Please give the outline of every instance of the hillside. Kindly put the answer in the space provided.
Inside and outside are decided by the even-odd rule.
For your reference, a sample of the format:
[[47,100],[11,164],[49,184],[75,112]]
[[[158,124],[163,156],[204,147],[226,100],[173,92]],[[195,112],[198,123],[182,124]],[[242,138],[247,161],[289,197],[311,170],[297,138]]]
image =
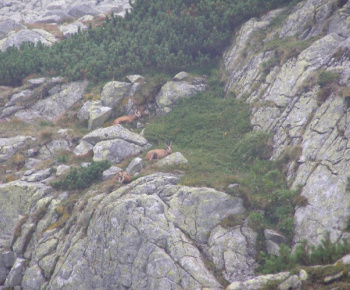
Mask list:
[[19,286],[26,289],[328,289],[349,287],[350,213],[348,162],[348,112],[350,93],[349,55],[350,39],[350,2],[338,0],[272,1],[140,1],[108,1],[89,2],[64,1],[54,4],[43,1],[34,5],[14,1],[8,5],[0,4],[0,86],[0,288]]

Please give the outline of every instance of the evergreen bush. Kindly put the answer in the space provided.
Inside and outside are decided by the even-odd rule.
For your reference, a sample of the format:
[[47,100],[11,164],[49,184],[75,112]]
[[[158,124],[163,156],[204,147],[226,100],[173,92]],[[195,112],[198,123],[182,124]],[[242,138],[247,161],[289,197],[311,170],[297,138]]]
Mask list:
[[80,167],[79,169],[75,168],[71,168],[69,172],[64,179],[51,183],[51,186],[56,189],[67,190],[83,189],[87,188],[94,182],[98,181],[101,177],[103,172],[111,166],[110,161],[100,161],[96,162],[92,161],[90,165],[86,167]]
[[267,255],[266,253],[262,253],[262,265],[256,270],[263,274],[275,273],[290,270],[298,265],[302,265],[306,266],[331,264],[350,252],[350,243],[344,239],[340,242],[331,242],[329,233],[327,233],[318,246],[309,246],[305,240],[299,245],[298,245],[293,253],[287,245],[282,244],[280,248],[280,256]]
[[232,33],[238,25],[249,18],[279,6],[289,4],[288,0],[251,0],[247,1],[233,0],[138,0],[131,4],[132,11],[126,13],[125,18],[110,15],[100,27],[94,28],[90,25],[86,31],[80,31],[70,38],[54,44],[50,47],[46,47],[39,42],[36,46],[30,43],[25,43],[19,48],[11,47],[4,52],[0,52],[0,85],[19,85],[26,76],[35,73],[41,73],[66,76],[70,81],[86,78],[94,82],[121,77],[127,74],[136,73],[144,73],[152,70],[168,73],[200,66],[207,63],[221,53],[228,44]]

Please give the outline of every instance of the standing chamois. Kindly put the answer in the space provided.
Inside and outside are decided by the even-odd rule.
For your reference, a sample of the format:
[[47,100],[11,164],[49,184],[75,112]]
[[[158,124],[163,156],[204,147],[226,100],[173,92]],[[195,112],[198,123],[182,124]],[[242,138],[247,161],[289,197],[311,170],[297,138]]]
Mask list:
[[149,162],[150,161],[154,159],[160,159],[165,157],[170,154],[172,150],[171,147],[172,146],[172,142],[171,141],[169,145],[167,145],[167,150],[163,149],[155,149],[150,151],[146,154],[146,158]]
[[128,116],[123,116],[118,118],[114,120],[113,125],[115,125],[123,123],[129,123],[129,124],[133,122],[136,119],[140,117],[141,117],[141,113],[138,109],[136,110],[135,111],[134,115]]

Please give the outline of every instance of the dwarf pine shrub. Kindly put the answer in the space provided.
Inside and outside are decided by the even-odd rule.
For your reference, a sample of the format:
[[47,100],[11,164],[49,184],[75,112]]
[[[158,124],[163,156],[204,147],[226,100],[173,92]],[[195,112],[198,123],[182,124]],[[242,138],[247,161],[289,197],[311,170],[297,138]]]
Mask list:
[[71,168],[68,174],[61,180],[51,183],[51,186],[56,189],[68,190],[83,189],[87,188],[94,182],[98,181],[101,177],[103,172],[111,166],[110,161],[102,161],[94,162],[94,161],[87,167],[80,167],[79,169],[75,168]]
[[280,256],[275,256],[262,253],[261,266],[257,269],[261,274],[275,273],[290,270],[298,265],[302,266],[323,265],[333,263],[350,252],[350,243],[344,239],[341,241],[331,242],[329,233],[327,233],[318,246],[309,246],[305,240],[299,245],[298,245],[293,253],[287,245],[282,244],[280,248]]

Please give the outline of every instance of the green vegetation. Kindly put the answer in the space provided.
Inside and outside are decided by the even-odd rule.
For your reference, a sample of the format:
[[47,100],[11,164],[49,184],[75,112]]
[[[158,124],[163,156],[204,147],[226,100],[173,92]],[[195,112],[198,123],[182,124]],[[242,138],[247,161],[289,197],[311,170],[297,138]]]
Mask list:
[[92,183],[100,179],[104,170],[108,169],[110,166],[110,162],[106,161],[102,161],[96,162],[93,161],[89,166],[85,167],[80,167],[79,169],[75,168],[71,168],[70,171],[64,179],[51,183],[52,187],[56,189],[61,189],[65,190],[67,189],[71,190],[88,188]]
[[93,28],[91,24],[87,31],[80,31],[70,39],[65,40],[46,48],[40,43],[36,46],[26,42],[19,48],[11,47],[5,52],[0,52],[0,85],[19,85],[24,78],[31,74],[41,73],[66,76],[70,80],[74,80],[86,78],[95,82],[101,80],[121,77],[131,73],[144,73],[151,70],[166,72],[172,72],[202,65],[221,53],[229,41],[231,34],[238,25],[251,17],[290,2],[286,0],[250,0],[246,1],[238,0],[159,0],[155,1],[137,0],[132,6],[132,12],[126,14],[125,18],[116,17],[112,14],[101,27]]
[[350,253],[350,243],[344,239],[342,242],[331,242],[329,234],[327,234],[318,246],[309,246],[305,240],[299,245],[298,245],[293,253],[290,248],[282,244],[280,250],[280,256],[277,257],[263,253],[262,258],[262,265],[257,270],[263,274],[274,273],[290,270],[299,265],[311,266],[312,265],[322,265],[334,263],[336,261],[346,254]]
[[340,78],[340,74],[336,72],[328,71],[323,71],[318,75],[317,80],[317,82],[320,86],[321,88],[317,94],[317,101],[318,105],[319,105],[323,104],[326,99],[332,94],[332,92],[337,90],[338,86],[338,82]]
[[330,71],[322,71],[318,76],[317,82],[321,87],[322,88],[327,86],[335,82],[339,81],[340,75],[339,73]]
[[[179,167],[186,172],[180,183],[190,186],[202,186],[213,187],[242,198],[247,209],[253,211],[250,217],[250,225],[261,232],[264,227],[275,228],[285,235],[290,242],[294,232],[293,217],[296,205],[300,206],[298,191],[287,190],[285,177],[280,167],[282,162],[274,162],[269,160],[272,150],[272,139],[270,135],[262,131],[253,131],[249,121],[250,110],[248,105],[245,101],[229,96],[225,99],[223,85],[218,78],[216,70],[212,70],[208,79],[209,87],[207,91],[198,94],[188,99],[181,99],[170,114],[156,118],[150,122],[145,131],[145,135],[149,142],[161,148],[166,142],[173,141],[173,151],[181,151],[190,162]],[[224,225],[236,224],[242,222],[233,217],[223,221]],[[226,187],[232,183],[238,183],[239,187],[232,189]],[[292,159],[299,154],[288,154],[288,160]],[[257,210],[264,210],[265,214],[258,214]]]

